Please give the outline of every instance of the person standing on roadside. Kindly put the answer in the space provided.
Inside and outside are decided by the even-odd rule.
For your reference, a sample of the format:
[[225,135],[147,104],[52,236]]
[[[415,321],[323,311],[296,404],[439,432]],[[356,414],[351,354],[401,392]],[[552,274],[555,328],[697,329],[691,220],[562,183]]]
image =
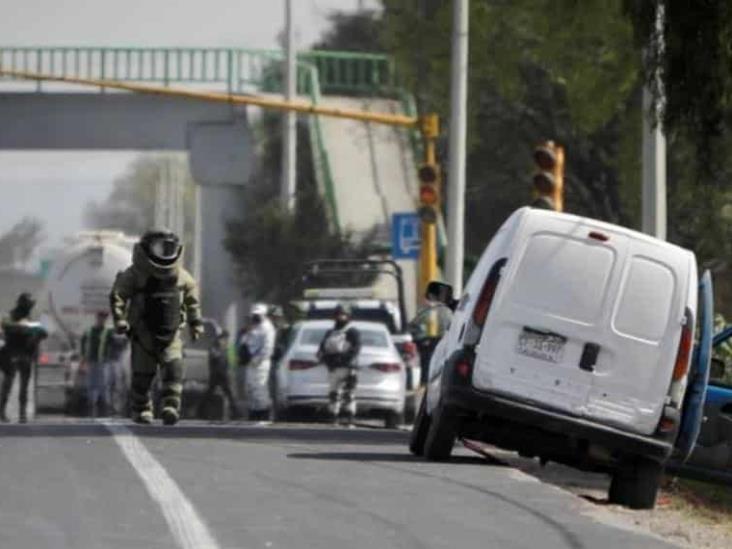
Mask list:
[[33,368],[37,360],[40,342],[48,336],[47,332],[40,323],[31,320],[31,314],[36,302],[30,293],[24,292],[18,297],[16,305],[7,318],[2,321],[2,328],[5,338],[5,344],[0,355],[0,366],[3,370],[4,376],[0,393],[0,420],[7,423],[6,407],[16,374],[20,373],[19,400],[19,423],[27,423],[27,410],[28,388]]
[[100,413],[107,416],[111,406],[111,366],[109,358],[109,345],[113,331],[105,325],[110,314],[106,311],[99,311],[96,316],[95,324],[82,335],[81,342],[81,355],[86,374],[88,413],[89,417],[96,418]]
[[224,394],[229,406],[231,419],[237,419],[241,417],[240,411],[233,393],[231,387],[229,376],[229,364],[228,351],[229,331],[223,330],[217,337],[209,350],[208,362],[209,364],[209,374],[208,387],[206,392],[202,398],[199,406],[198,417],[208,419],[207,407],[217,388],[220,387]]
[[355,397],[355,392],[357,384],[357,373],[356,360],[361,349],[360,333],[354,326],[350,326],[351,317],[350,312],[345,306],[339,305],[334,312],[334,327],[326,332],[320,345],[317,355],[318,360],[324,362],[328,370],[329,380],[329,410],[333,422],[337,423],[342,413],[344,421],[348,426],[352,425],[356,414],[357,405]]
[[[239,345],[244,345],[248,360],[246,367],[246,397],[250,420],[260,421],[270,419],[272,401],[269,388],[269,374],[271,367],[271,358],[274,351],[276,334],[275,329],[267,315],[268,309],[265,304],[256,304],[252,306],[250,317],[250,328],[243,338]],[[240,356],[244,353],[240,349]]]

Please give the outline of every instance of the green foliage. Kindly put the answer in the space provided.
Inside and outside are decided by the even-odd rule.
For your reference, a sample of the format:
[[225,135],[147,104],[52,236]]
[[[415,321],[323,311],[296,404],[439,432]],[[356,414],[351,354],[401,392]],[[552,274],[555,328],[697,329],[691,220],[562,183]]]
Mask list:
[[[641,183],[642,87],[653,64],[643,65],[643,47],[650,37],[656,0],[474,0],[470,2],[469,133],[466,221],[468,255],[479,254],[496,229],[513,210],[530,202],[531,150],[538,141],[550,138],[566,146],[565,210],[640,229]],[[727,2],[669,2],[667,37],[669,55],[662,60],[672,66],[665,78],[671,93],[665,119],[668,129],[669,240],[695,251],[702,267],[713,268],[718,309],[730,315],[732,307],[732,194],[728,189],[732,160],[732,136],[722,130],[711,142],[720,161],[701,165],[699,153],[716,120],[732,121],[727,109],[728,76],[732,63],[723,60],[732,54],[726,32],[731,5]],[[382,0],[381,33],[373,38],[374,50],[386,50],[396,57],[402,83],[415,95],[420,112],[438,112],[442,118],[446,136],[449,132],[449,98],[452,3],[448,0]],[[440,159],[448,173],[445,137],[439,143]],[[705,49],[709,49],[711,66],[707,66]],[[708,21],[713,13],[719,16],[716,22]],[[710,115],[721,104],[715,119]]]
[[364,257],[368,251],[367,239],[361,244],[356,244],[350,234],[335,234],[329,227],[325,205],[319,194],[313,173],[312,159],[308,134],[303,124],[298,125],[297,207],[294,214],[286,211],[280,205],[278,191],[281,174],[280,167],[281,136],[279,117],[268,115],[264,119],[258,132],[264,141],[257,173],[247,194],[247,214],[244,220],[228,224],[224,246],[232,256],[238,271],[240,285],[245,292],[258,300],[273,303],[285,303],[300,296],[300,282],[306,263],[315,259],[330,258]]
[[329,15],[330,28],[318,43],[313,45],[313,49],[322,50],[373,52],[379,50],[378,41],[380,34],[380,23],[377,13],[372,11],[363,11],[355,14],[336,12]]
[[[732,119],[732,47],[732,4],[724,1],[695,1],[624,0],[624,9],[634,27],[637,46],[647,48],[647,61],[645,65],[645,78],[653,88],[655,102],[661,105],[663,122],[668,132],[688,132],[694,144],[695,160],[701,172],[710,175],[725,157],[724,147],[720,148],[720,139],[728,133],[725,127]],[[664,5],[664,22],[662,32],[657,31],[657,11],[660,4]],[[655,74],[660,74],[661,86],[657,85]],[[661,101],[661,88],[665,97]]]

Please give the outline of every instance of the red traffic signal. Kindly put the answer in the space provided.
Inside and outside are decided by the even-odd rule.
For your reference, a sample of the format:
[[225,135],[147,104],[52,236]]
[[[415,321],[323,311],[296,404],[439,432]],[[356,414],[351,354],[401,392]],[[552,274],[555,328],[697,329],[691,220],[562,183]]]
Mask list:
[[419,192],[419,207],[418,212],[420,217],[424,223],[435,223],[438,215],[440,199],[440,172],[438,163],[426,162],[419,167],[418,172],[418,176],[420,181]]
[[424,205],[430,206],[434,206],[438,203],[439,199],[439,195],[437,189],[435,185],[422,184],[420,187],[419,194],[420,203]]

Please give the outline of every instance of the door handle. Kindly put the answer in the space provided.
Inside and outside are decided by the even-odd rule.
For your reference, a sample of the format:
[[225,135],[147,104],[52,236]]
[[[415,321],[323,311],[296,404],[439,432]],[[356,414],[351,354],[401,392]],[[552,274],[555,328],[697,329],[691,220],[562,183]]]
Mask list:
[[593,343],[585,343],[579,365],[580,369],[590,372],[594,372],[594,368],[596,364],[600,349],[600,345]]

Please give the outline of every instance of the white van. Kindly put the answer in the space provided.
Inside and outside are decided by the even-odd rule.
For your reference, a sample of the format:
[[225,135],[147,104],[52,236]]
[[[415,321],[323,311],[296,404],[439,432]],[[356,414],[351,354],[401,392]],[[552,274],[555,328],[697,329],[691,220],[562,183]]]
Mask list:
[[[560,462],[585,469],[611,472],[613,476],[609,500],[641,509],[654,506],[663,465],[676,446],[685,457],[693,446],[701,420],[699,403],[688,404],[690,379],[702,400],[708,373],[708,352],[701,357],[707,364],[691,361],[698,307],[699,284],[695,257],[690,251],[625,228],[590,219],[543,210],[521,208],[506,221],[485,250],[459,301],[453,300],[450,286],[432,282],[427,297],[454,307],[455,317],[431,359],[427,392],[414,425],[410,447],[413,453],[437,460],[449,458],[456,437],[480,440],[517,451],[522,455]],[[711,345],[711,311],[704,312],[703,344]],[[705,309],[711,308],[711,279],[705,274]]]

